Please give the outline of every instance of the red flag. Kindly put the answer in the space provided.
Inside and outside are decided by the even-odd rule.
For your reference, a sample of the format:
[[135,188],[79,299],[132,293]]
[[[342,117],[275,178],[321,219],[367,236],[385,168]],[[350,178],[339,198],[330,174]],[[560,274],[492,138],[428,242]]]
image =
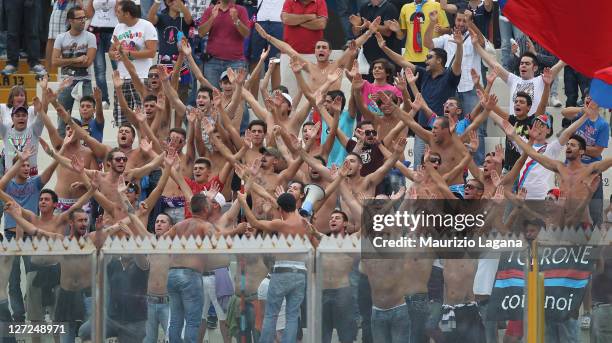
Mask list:
[[597,70],[612,66],[612,24],[610,18],[612,11],[612,0],[587,0],[583,1],[567,0],[501,0],[500,5],[502,12],[512,23],[542,46],[581,73],[591,78]]

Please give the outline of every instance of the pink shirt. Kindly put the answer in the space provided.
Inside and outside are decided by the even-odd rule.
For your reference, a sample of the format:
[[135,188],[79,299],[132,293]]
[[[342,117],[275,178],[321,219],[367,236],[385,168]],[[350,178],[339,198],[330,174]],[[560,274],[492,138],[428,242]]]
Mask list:
[[379,92],[390,91],[394,94],[399,98],[402,99],[402,92],[395,86],[391,84],[387,84],[383,86],[378,86],[365,80],[362,90],[362,94],[363,100],[369,110],[374,113],[383,115],[381,111],[374,100],[372,100],[372,96]]
[[[229,11],[234,6],[237,10],[239,19],[244,25],[248,26],[248,15],[246,10],[243,6],[237,5],[231,5],[226,11],[220,10],[218,15],[214,20],[211,28],[208,34],[207,53],[211,54],[214,58],[230,61],[245,60],[243,49],[244,38],[240,33],[231,18]],[[202,22],[206,22],[212,14],[213,7],[212,5],[207,8],[202,17]]]

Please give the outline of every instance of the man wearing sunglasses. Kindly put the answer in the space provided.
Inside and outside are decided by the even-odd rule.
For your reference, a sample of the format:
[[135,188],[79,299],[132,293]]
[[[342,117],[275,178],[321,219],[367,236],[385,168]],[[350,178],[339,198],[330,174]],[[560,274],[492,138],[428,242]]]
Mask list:
[[[97,47],[95,35],[85,30],[85,22],[87,18],[84,11],[81,7],[77,6],[70,9],[67,14],[68,21],[70,25],[70,29],[66,32],[59,35],[55,41],[53,49],[52,61],[54,66],[61,67],[61,74],[63,79],[72,78],[71,84],[60,92],[58,96],[59,101],[69,114],[71,114],[74,102],[73,90],[80,82],[82,89],[82,96],[88,96],[92,95],[92,86],[91,82],[92,78],[89,68],[95,58]],[[60,118],[58,122],[58,127],[60,134],[64,134],[66,125]]]

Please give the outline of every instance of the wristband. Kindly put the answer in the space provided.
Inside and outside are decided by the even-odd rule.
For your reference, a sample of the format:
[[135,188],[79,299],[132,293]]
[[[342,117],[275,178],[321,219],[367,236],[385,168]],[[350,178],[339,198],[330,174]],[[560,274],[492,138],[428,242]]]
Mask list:
[[157,4],[161,4],[161,0],[155,0],[153,1]]

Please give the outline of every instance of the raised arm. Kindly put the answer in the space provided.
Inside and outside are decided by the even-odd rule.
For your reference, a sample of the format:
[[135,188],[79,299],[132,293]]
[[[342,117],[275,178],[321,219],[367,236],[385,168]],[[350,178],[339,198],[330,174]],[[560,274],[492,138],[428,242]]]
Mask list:
[[560,167],[562,166],[562,162],[554,160],[535,151],[529,144],[525,142],[516,134],[515,129],[508,121],[504,121],[503,129],[509,139],[516,143],[527,155],[533,159],[538,162],[547,169],[552,170],[550,171],[558,172]]
[[[310,63],[305,59],[287,43],[269,34],[256,22],[255,27],[260,36],[280,50],[281,53],[286,54],[290,56],[295,56],[303,62],[308,65]],[[282,13],[281,16],[285,18],[291,18],[296,15],[292,14]],[[297,16],[302,16],[301,14]],[[284,24],[291,25],[286,23]]]
[[386,46],[386,42],[380,33],[376,33],[375,37],[376,37],[378,44],[380,48],[391,60],[393,62],[403,68],[409,68],[414,71],[415,70],[415,66],[404,58],[403,56],[395,52]]
[[207,87],[211,89],[215,89],[215,87],[205,78],[197,64],[193,58],[192,53],[192,49],[187,40],[182,40],[180,46],[181,51],[187,60],[189,65],[190,70],[195,77],[202,86]]
[[403,155],[406,144],[406,138],[400,138],[395,142],[394,147],[394,152],[392,156],[386,160],[384,164],[374,172],[366,176],[366,184],[370,186],[374,185],[378,185],[383,179],[388,172]]
[[481,57],[484,61],[489,67],[491,69],[495,69],[499,77],[505,82],[508,80],[509,72],[505,69],[501,65],[497,60],[496,57],[491,55],[485,51],[483,47],[479,44],[478,39],[479,32],[475,31],[477,30],[470,29],[470,37],[472,44],[476,51]]
[[32,155],[33,147],[28,147],[21,153],[17,152],[18,161],[10,167],[0,179],[0,190],[4,190],[9,182],[17,175],[25,160],[28,160]]
[[171,84],[170,81],[171,76],[161,67],[159,70],[160,75],[160,79],[162,83],[163,92],[167,95],[167,97],[170,101],[171,106],[174,108],[176,113],[186,113],[186,107],[180,99],[177,92]]
[[[151,211],[157,202],[163,191],[171,174],[171,170],[173,163],[177,163],[179,162],[172,157],[166,157],[164,163],[164,168],[162,174],[158,183],[154,189],[149,195],[143,202],[144,206],[147,211]],[[182,178],[182,175],[178,176]]]

